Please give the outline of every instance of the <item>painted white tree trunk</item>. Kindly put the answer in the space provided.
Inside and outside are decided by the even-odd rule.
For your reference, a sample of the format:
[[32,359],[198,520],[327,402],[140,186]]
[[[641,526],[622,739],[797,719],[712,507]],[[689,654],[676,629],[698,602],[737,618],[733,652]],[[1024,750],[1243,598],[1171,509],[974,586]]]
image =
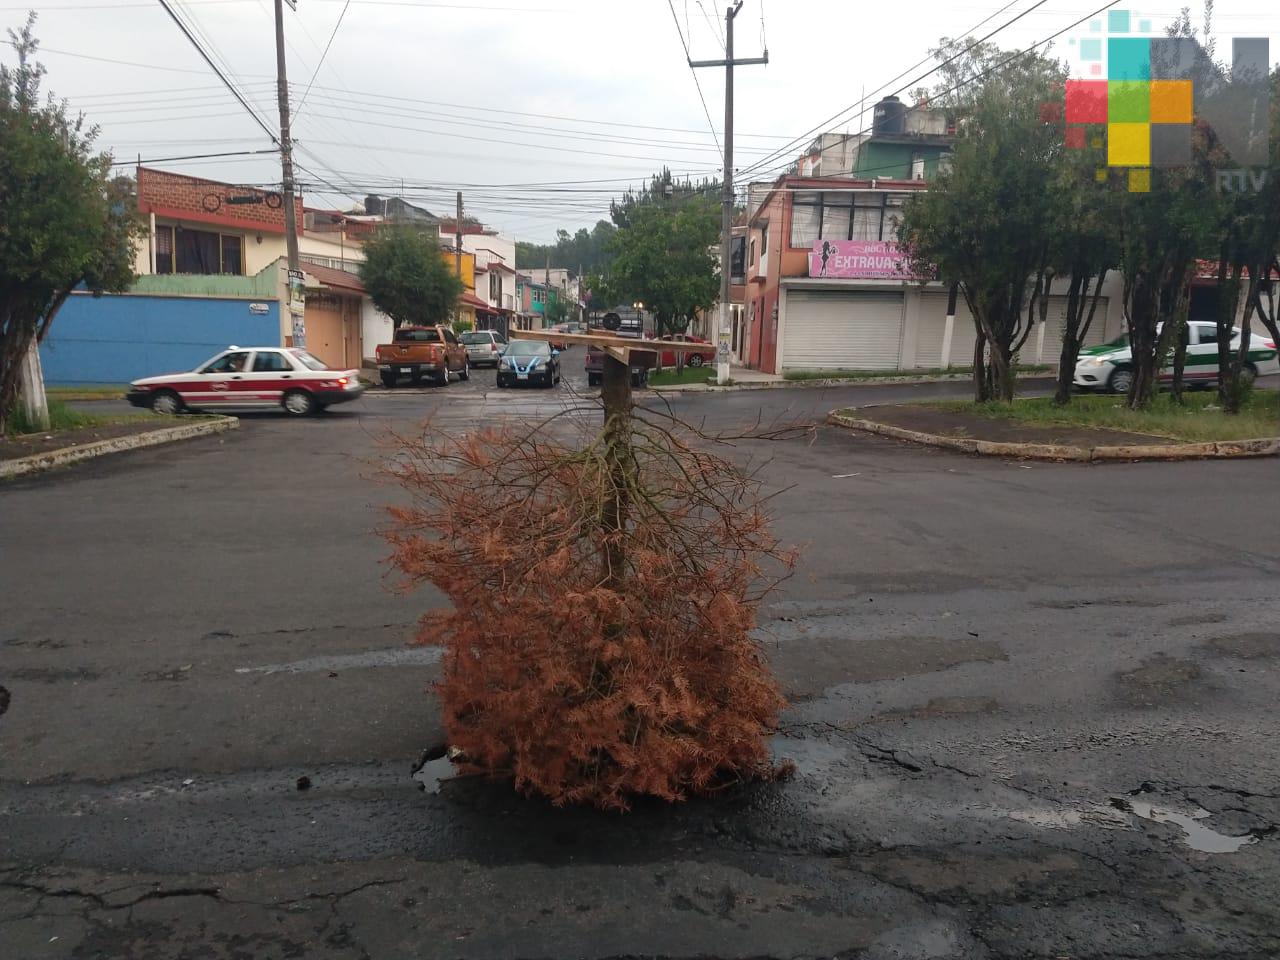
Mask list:
[[19,382],[19,400],[29,423],[39,429],[48,429],[49,425],[48,409],[38,345],[33,339],[21,363]]

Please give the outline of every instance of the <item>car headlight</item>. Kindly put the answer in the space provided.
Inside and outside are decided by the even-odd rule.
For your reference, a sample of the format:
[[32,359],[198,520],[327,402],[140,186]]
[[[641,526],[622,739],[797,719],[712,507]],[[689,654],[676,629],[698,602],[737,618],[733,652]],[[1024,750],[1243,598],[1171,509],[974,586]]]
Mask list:
[[1094,367],[1104,365],[1107,361],[1098,357],[1087,357],[1080,360],[1080,365],[1085,366]]

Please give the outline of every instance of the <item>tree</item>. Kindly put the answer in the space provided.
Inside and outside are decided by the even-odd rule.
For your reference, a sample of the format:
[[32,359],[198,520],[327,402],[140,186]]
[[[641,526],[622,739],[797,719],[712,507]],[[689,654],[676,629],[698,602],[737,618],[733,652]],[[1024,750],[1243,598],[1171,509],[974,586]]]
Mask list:
[[110,177],[111,156],[92,152],[98,128],[87,125],[83,115],[71,116],[65,101],[41,100],[40,85],[46,70],[34,60],[38,48],[32,14],[20,32],[9,31],[10,42],[17,54],[16,67],[0,66],[0,241],[0,434],[5,430],[18,398],[20,366],[29,351],[45,339],[58,312],[73,290],[81,287],[95,293],[123,291],[133,280],[133,244],[140,230],[130,180]]
[[618,301],[642,301],[655,318],[657,336],[683,331],[697,311],[709,309],[717,300],[719,291],[719,270],[714,248],[721,232],[718,202],[704,193],[692,193],[679,197],[659,197],[646,202],[634,201],[617,206],[617,219],[623,221],[611,242],[613,257],[607,276],[607,289]]
[[585,228],[578,229],[572,236],[565,230],[557,230],[557,243],[549,245],[521,242],[516,243],[516,268],[522,270],[536,270],[549,264],[553,267],[565,268],[577,275],[577,271],[597,271],[606,266],[609,259],[608,242],[617,228],[609,221],[600,219],[590,231]]
[[549,290],[545,311],[545,320],[548,325],[560,324],[572,319],[572,312],[569,303],[567,290]]
[[[1058,204],[1062,133],[1059,124],[1066,76],[1059,63],[1035,54],[1022,55],[1006,65],[995,48],[981,44],[947,67],[976,80],[964,89],[962,130],[949,170],[944,170],[927,191],[915,196],[906,204],[899,237],[918,276],[938,274],[945,280],[957,282],[977,326],[974,374],[976,400],[1013,401],[1016,356],[1033,329],[1039,305],[1047,300],[1052,271],[1052,229]],[[940,55],[946,53],[954,43],[948,41]],[[984,347],[991,365],[984,363]]]
[[360,276],[375,306],[392,319],[395,329],[407,323],[431,325],[449,322],[465,286],[442,253],[437,239],[420,231],[404,227],[390,227],[381,231],[365,243],[365,260],[360,266]]

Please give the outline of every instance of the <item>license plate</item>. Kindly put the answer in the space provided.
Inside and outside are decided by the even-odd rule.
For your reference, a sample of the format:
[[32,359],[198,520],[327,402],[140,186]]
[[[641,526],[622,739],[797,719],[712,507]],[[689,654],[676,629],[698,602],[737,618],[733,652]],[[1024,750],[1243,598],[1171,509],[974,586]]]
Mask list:
[[406,367],[401,367],[399,372],[403,374],[412,374],[412,368]]
[[529,373],[517,373],[517,379],[521,380],[525,380],[529,379]]

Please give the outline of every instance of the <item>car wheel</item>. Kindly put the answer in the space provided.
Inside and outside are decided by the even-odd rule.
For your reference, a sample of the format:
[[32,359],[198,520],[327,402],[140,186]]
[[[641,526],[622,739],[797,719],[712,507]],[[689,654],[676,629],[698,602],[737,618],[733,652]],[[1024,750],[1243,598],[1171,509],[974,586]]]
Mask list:
[[443,387],[448,385],[450,378],[447,363],[435,379],[436,385]]
[[314,399],[310,393],[302,390],[291,390],[285,394],[282,400],[282,405],[285,411],[294,416],[305,416],[314,412],[316,405]]
[[597,374],[592,373],[588,375],[588,384],[592,387],[596,387],[601,385],[601,377]]
[[1127,368],[1118,368],[1111,375],[1107,382],[1107,388],[1110,392],[1120,394],[1127,394],[1132,386],[1133,380],[1133,371]]
[[380,375],[380,377],[382,383],[385,388],[390,389],[395,387],[397,383],[397,378],[395,374],[389,373],[384,373]]
[[1258,373],[1256,367],[1252,364],[1247,364],[1242,367],[1240,374],[1240,383],[1246,387],[1252,386],[1257,377]]
[[174,392],[167,389],[154,393],[151,403],[152,412],[163,415],[176,415],[182,411],[183,405],[181,398]]
[[470,373],[469,360],[464,360],[464,365],[459,374],[460,381],[469,381],[470,377]]
[[698,368],[702,366],[705,362],[703,356],[699,354],[693,354],[687,358],[687,365],[691,367]]

